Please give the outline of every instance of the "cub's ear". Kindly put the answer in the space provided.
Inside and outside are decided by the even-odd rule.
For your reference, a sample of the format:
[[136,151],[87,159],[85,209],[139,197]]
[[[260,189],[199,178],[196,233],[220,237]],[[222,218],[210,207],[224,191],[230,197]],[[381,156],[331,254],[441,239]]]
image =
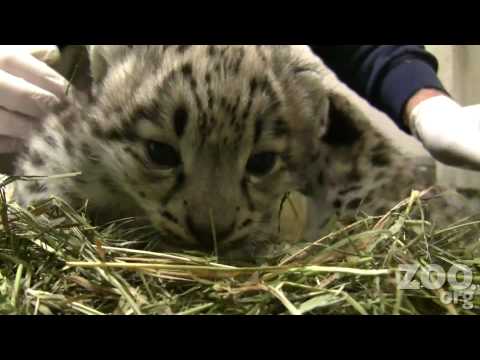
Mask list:
[[325,78],[330,103],[328,127],[325,135],[322,140],[329,145],[337,147],[350,147],[355,143],[362,140],[364,136],[372,136],[378,133],[370,114],[366,111],[371,107],[355,93],[334,76]]
[[364,133],[370,133],[373,129],[373,123],[367,110],[371,107],[367,104],[362,104],[363,100],[339,79],[325,63],[318,56],[314,54],[310,47],[297,45],[299,46],[290,46],[290,50],[293,60],[290,65],[296,70],[298,78],[306,85],[310,92],[311,101],[317,101],[316,106],[314,108],[318,114],[315,118],[318,123],[319,134],[324,140],[332,145],[343,146],[347,146],[356,140]]
[[324,78],[326,74],[326,69],[322,62],[311,50],[309,46],[303,45],[278,45],[270,47],[272,54],[272,62],[274,71],[279,77],[285,79],[286,84],[291,84],[291,79],[293,79],[295,85],[292,87],[288,86],[290,91],[294,91],[296,96],[300,95],[302,101],[305,105],[303,111],[309,111],[305,118],[313,119],[313,130],[317,138],[322,138],[325,134],[328,128],[328,117],[330,105],[330,101],[325,84]]
[[308,118],[313,119],[313,130],[317,138],[319,139],[324,137],[329,127],[329,120],[330,100],[327,92],[323,85],[321,75],[314,71],[301,69],[296,72],[295,79],[296,83],[299,85],[298,89],[304,89],[303,100],[306,104],[304,111],[310,111],[311,113],[307,114]]
[[338,100],[337,96],[331,96],[330,99],[329,118],[327,131],[322,139],[322,141],[331,146],[338,147],[350,147],[361,138],[364,131],[368,131],[367,125],[362,121],[359,122],[356,114],[349,111],[348,107],[345,107],[345,104]]
[[94,83],[98,84],[104,79],[113,63],[123,58],[132,50],[133,46],[131,45],[87,45],[87,51],[89,56],[90,66],[90,70]]

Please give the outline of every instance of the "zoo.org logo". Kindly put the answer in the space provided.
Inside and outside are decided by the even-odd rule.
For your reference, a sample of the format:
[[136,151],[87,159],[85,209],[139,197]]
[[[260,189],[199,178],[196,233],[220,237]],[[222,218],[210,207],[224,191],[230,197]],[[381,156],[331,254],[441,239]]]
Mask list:
[[400,265],[399,269],[404,275],[398,285],[400,290],[418,290],[422,289],[435,290],[440,290],[448,283],[453,290],[442,292],[440,300],[446,305],[454,304],[455,305],[461,305],[466,310],[472,310],[474,306],[473,300],[480,291],[480,286],[473,284],[473,271],[466,266],[462,265],[454,265],[446,272],[441,266],[433,264],[425,267],[417,265]]

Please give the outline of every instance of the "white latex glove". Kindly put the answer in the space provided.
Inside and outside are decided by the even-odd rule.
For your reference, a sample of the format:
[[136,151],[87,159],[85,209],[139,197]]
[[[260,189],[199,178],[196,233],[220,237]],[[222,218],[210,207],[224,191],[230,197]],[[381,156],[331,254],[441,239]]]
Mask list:
[[20,142],[28,138],[31,132],[34,122],[40,120],[52,106],[65,99],[68,82],[63,77],[48,66],[45,62],[52,63],[60,56],[58,48],[54,45],[0,45],[0,154],[14,152]]
[[410,119],[410,127],[415,135],[423,144],[428,151],[439,161],[447,165],[473,170],[480,170],[480,106],[466,107],[461,106],[450,98],[446,96],[438,96],[423,101],[413,109]]

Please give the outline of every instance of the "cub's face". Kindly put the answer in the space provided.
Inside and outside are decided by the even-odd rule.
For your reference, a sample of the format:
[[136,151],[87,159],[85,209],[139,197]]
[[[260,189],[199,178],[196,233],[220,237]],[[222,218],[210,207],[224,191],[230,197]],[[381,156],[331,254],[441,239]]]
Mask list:
[[315,62],[314,56],[296,56],[295,47],[285,46],[143,46],[98,49],[97,62],[104,61],[105,69],[96,74],[95,102],[89,116],[97,123],[95,132],[103,144],[101,158],[112,180],[125,196],[125,202],[133,202],[160,232],[166,244],[176,248],[194,248],[213,249],[215,243],[220,253],[237,253],[253,256],[258,248],[276,239],[280,205],[286,193],[306,188],[309,177],[309,166],[318,155],[318,141],[324,132],[328,105],[320,85],[320,79],[311,68]]

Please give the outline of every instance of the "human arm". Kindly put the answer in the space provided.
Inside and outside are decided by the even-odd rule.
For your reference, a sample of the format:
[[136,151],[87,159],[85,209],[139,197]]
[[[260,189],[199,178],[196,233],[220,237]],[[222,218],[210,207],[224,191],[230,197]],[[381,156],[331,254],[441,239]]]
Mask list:
[[436,58],[421,45],[358,45],[324,46],[312,45],[313,49],[338,76],[343,81],[365,98],[373,105],[388,114],[401,129],[416,136],[436,159],[448,165],[471,169],[480,170],[480,107],[465,108],[450,98],[437,76],[438,64]]

